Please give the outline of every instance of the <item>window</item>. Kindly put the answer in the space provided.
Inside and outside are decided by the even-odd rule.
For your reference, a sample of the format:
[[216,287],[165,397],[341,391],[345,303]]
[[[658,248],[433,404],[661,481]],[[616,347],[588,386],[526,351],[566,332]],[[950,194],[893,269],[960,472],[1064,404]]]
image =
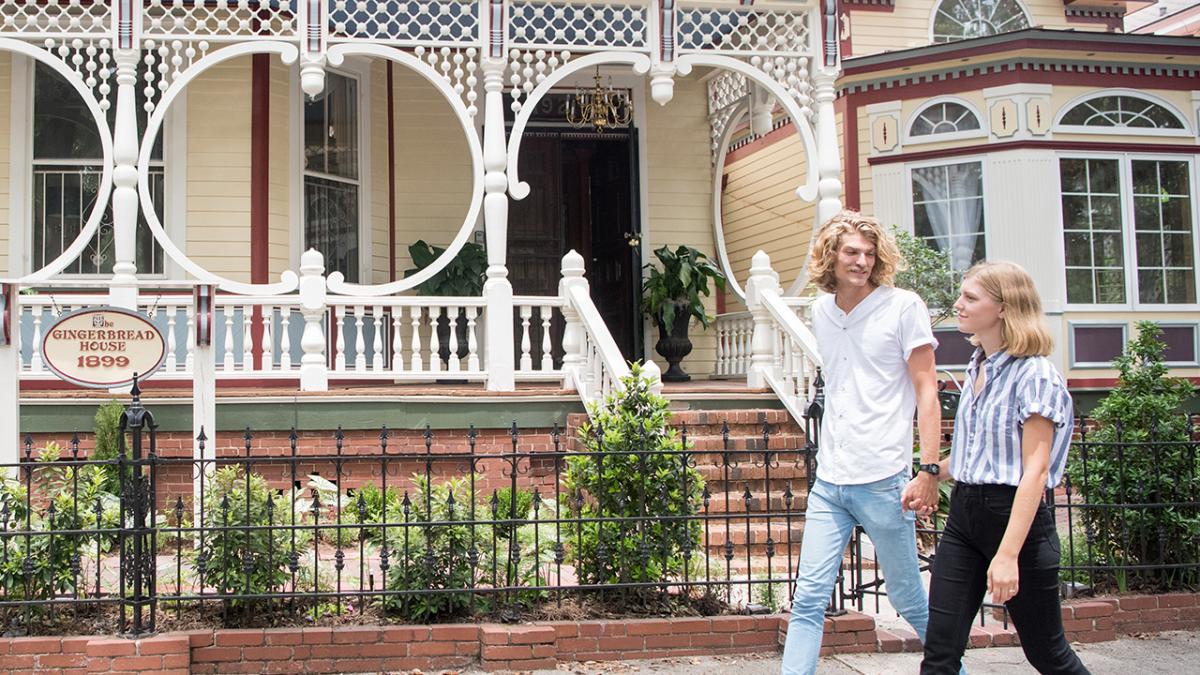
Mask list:
[[[31,263],[34,269],[40,269],[58,257],[76,239],[95,207],[104,160],[100,138],[92,115],[74,88],[50,67],[38,62],[33,76],[32,207]],[[94,237],[77,259],[64,269],[65,274],[98,275],[111,274],[115,259],[112,211],[109,204]],[[160,274],[164,273],[164,254],[140,215],[136,233],[136,265],[140,274]],[[158,216],[162,220],[164,196],[164,176],[161,134],[153,150],[150,169],[151,191]],[[144,128],[146,116],[140,87],[137,104],[139,128]],[[110,126],[115,124],[115,104],[108,112]]]
[[314,248],[324,254],[327,271],[341,271],[348,282],[357,282],[359,277],[359,202],[360,196],[358,82],[350,77],[331,72],[326,74],[326,88],[322,93],[304,102],[304,212],[305,218],[304,249]]
[[[1192,202],[1191,162],[1184,159],[1120,158],[1064,158],[1060,160],[1064,246],[1066,259],[1067,301],[1072,304],[1126,304],[1130,298],[1143,305],[1183,305],[1196,303],[1195,212]],[[1131,218],[1133,227],[1125,227]]]
[[1145,99],[1124,95],[1106,95],[1087,100],[1069,109],[1061,118],[1060,124],[1067,126],[1094,127],[1114,129],[1127,129],[1131,128],[1184,130],[1185,126],[1178,116],[1162,105]]
[[983,192],[982,187],[982,162],[975,161],[963,163],[913,168],[911,172],[914,221],[914,234],[950,256],[951,267],[958,271],[965,271],[973,263],[985,257]]
[[937,6],[933,21],[933,42],[946,42],[969,38],[981,37],[1028,28],[1031,24],[1022,7],[1017,0],[945,0]]
[[935,360],[939,367],[947,366],[953,368],[967,366],[975,350],[975,346],[969,342],[969,336],[963,333],[957,328],[935,328],[933,331],[938,343],[935,353]]
[[1169,364],[1195,366],[1198,362],[1197,350],[1198,346],[1198,337],[1197,324],[1160,324],[1162,331],[1160,338],[1165,344],[1164,361]]
[[1093,324],[1071,324],[1070,329],[1070,357],[1072,367],[1111,367],[1111,361],[1123,353],[1126,340],[1126,326],[1122,324],[1097,325]]
[[923,109],[913,122],[910,128],[910,136],[914,137],[950,134],[960,132],[979,131],[981,127],[978,117],[969,109],[960,103],[950,102],[944,102],[935,104]]

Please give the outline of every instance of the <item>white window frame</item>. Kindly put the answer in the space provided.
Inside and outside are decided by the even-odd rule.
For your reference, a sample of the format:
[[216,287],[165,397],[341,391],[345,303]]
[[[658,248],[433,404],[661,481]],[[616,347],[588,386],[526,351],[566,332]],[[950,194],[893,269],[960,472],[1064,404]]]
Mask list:
[[[927,30],[927,34],[930,44],[944,44],[956,42],[965,39],[972,39],[971,37],[967,37],[941,42],[936,39],[934,31],[939,10],[942,4],[950,0],[936,0],[933,5],[928,21]],[[1026,4],[1023,0],[1014,0],[1024,14],[1028,27],[1035,27],[1036,25],[1033,19],[1033,15]]]
[[906,228],[909,234],[919,238],[915,233],[915,218],[912,183],[913,179],[912,174],[914,169],[978,162],[980,164],[981,194],[983,202],[983,231],[985,254],[992,249],[992,244],[989,223],[989,198],[987,193],[988,177],[988,168],[987,155],[967,155],[915,162],[906,162],[904,166],[906,217]]
[[[358,145],[359,179],[358,204],[359,277],[356,283],[368,285],[374,283],[371,196],[372,187],[370,142],[371,124],[371,64],[368,59],[348,57],[338,69],[330,68],[325,71],[357,81]],[[290,123],[289,127],[292,197],[289,235],[290,269],[298,270],[305,243],[304,238],[306,223],[304,192],[304,111],[305,95],[300,87],[299,65],[291,67]]]
[[[904,129],[903,141],[904,145],[914,145],[988,137],[989,132],[986,119],[972,103],[964,99],[952,96],[942,96],[926,102],[910,115],[906,121]],[[979,129],[920,135],[915,135],[911,133],[913,125],[922,114],[929,109],[945,103],[952,103],[961,105],[974,115],[979,124]]]
[[1195,367],[1200,366],[1200,322],[1190,321],[1175,321],[1154,321],[1160,328],[1177,327],[1189,327],[1193,329],[1193,353],[1194,357],[1192,361],[1165,361],[1165,365],[1176,367]]
[[[1057,113],[1051,128],[1052,132],[1071,134],[1133,136],[1178,137],[1193,137],[1195,133],[1190,124],[1188,116],[1181,113],[1177,107],[1161,97],[1135,90],[1118,88],[1090,92],[1076,97],[1063,106]],[[1165,129],[1157,128],[1092,126],[1063,124],[1062,119],[1075,108],[1091,100],[1110,96],[1120,96],[1138,99],[1163,107],[1174,116],[1183,125],[1183,129]]]
[[[1091,303],[1065,303],[1066,311],[1196,311],[1196,305],[1183,303],[1163,304],[1143,303],[1138,300],[1136,253],[1136,233],[1133,226],[1134,210],[1131,167],[1134,160],[1169,161],[1185,161],[1189,167],[1189,178],[1192,206],[1193,282],[1200,300],[1200,205],[1198,205],[1197,166],[1195,156],[1178,153],[1061,152],[1055,154],[1060,163],[1064,159],[1117,159],[1120,178],[1123,258],[1125,274],[1126,302],[1109,304]],[[1061,202],[1062,189],[1060,177],[1058,213],[1058,227],[1060,240],[1064,243],[1062,266],[1065,285],[1065,226]],[[1061,177],[1061,167],[1056,174]]]
[[[10,56],[12,93],[23,92],[24,96],[12,96],[10,104],[10,190],[9,254],[8,267],[10,277],[20,277],[35,272],[31,247],[34,240],[33,225],[33,120],[35,60],[13,52]],[[187,185],[187,98],[185,89],[174,99],[165,116],[159,131],[163,146],[162,168],[164,172],[163,226],[167,237],[181,246],[186,241]],[[154,275],[138,269],[138,279],[163,280],[180,277],[182,270],[175,260],[163,250],[163,272]],[[54,278],[65,279],[91,280],[107,278],[108,274],[82,274],[58,273]],[[110,101],[116,105],[115,90]],[[139,197],[138,210],[143,210]]]
[[1088,369],[1112,369],[1112,362],[1081,362],[1076,360],[1076,343],[1074,331],[1076,327],[1103,328],[1120,328],[1122,332],[1122,353],[1129,343],[1129,326],[1127,322],[1107,320],[1074,320],[1068,322],[1068,361],[1071,368]]

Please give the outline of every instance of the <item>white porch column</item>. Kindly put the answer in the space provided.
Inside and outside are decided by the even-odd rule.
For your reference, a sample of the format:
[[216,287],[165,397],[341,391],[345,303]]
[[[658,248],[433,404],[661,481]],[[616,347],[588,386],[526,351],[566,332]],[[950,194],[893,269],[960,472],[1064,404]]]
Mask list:
[[136,262],[136,231],[138,215],[137,169],[138,137],[136,104],[137,68],[140,57],[138,49],[119,49],[115,52],[117,89],[114,135],[114,162],[112,202],[114,237],[114,265],[109,297],[110,305],[136,310],[137,293]]
[[328,367],[325,354],[326,340],[323,327],[327,311],[326,299],[327,293],[323,255],[314,249],[310,249],[301,256],[299,291],[300,310],[305,322],[301,340],[302,352],[300,374],[300,387],[302,391],[328,391]]
[[752,265],[746,287],[746,303],[752,315],[754,325],[751,343],[751,359],[747,372],[747,387],[757,389],[767,388],[768,384],[766,376],[773,366],[773,348],[776,339],[775,330],[769,311],[763,302],[763,296],[767,293],[781,294],[778,274],[772,269],[768,254],[760,249],[752,258]]
[[[206,289],[206,297],[202,295],[194,310],[195,324],[188,338],[191,347],[193,378],[193,423],[192,427],[193,457],[193,510],[194,522],[198,522],[201,508],[200,474],[211,475],[215,470],[216,425],[216,390],[214,337],[216,288],[211,286]],[[202,434],[207,440],[202,444],[199,440]]]
[[584,293],[588,293],[588,281],[584,276],[585,270],[583,257],[575,250],[571,250],[562,258],[561,271],[562,276],[559,283],[559,295],[564,301],[562,308],[565,323],[563,339],[562,388],[569,391],[575,389],[575,374],[582,368],[586,358],[583,352],[585,348],[584,330],[582,320],[571,300],[571,289],[580,287]]
[[[20,407],[19,388],[20,368],[19,335],[20,329],[17,284],[4,284],[0,289],[0,330],[0,363],[0,464],[16,464],[19,460],[20,432]],[[15,467],[0,471],[0,476],[16,477]],[[4,339],[5,332],[9,335],[9,340]]]
[[515,389],[515,374],[513,292],[506,266],[508,205],[506,167],[507,159],[502,89],[506,61],[502,58],[484,57],[482,64],[484,74],[485,108],[483,150],[485,171],[484,182],[485,195],[483,204],[488,266],[483,293],[486,303],[486,343],[487,387],[488,391],[511,391]]
[[[843,209],[841,195],[842,191],[840,151],[837,134],[836,121],[836,114],[834,109],[836,69],[818,67],[814,76],[816,127],[816,143],[818,151],[817,166],[819,174],[817,213],[814,230],[824,224]],[[857,124],[856,120],[846,119],[845,124]]]

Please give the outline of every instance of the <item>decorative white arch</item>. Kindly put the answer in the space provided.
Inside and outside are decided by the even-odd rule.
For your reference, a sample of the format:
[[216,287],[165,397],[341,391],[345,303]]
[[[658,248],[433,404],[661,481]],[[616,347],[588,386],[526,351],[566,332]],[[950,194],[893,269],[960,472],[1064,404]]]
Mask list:
[[[209,68],[231,59],[255,53],[277,54],[285,65],[290,65],[297,60],[299,53],[295,44],[273,41],[236,44],[206,55],[171,83],[148,120],[138,160],[139,190],[144,217],[153,234],[168,255],[194,277],[234,293],[271,295],[289,292],[298,287],[299,279],[293,270],[282,272],[280,282],[272,284],[249,284],[235,281],[210,272],[189,258],[167,235],[154,210],[148,187],[149,154],[171,103],[189,83]],[[379,44],[344,43],[330,47],[327,54],[329,65],[340,66],[348,55],[372,56],[392,60],[417,72],[438,89],[454,110],[463,128],[471,155],[473,172],[473,197],[462,226],[443,255],[418,274],[386,284],[368,285],[346,283],[341,272],[332,272],[326,282],[331,293],[376,296],[395,294],[415,287],[439,272],[451,262],[468,239],[481,210],[483,174],[481,144],[466,106],[450,84],[425,63],[407,52]]]
[[[1086,93],[1076,97],[1065,104],[1056,113],[1052,130],[1069,133],[1171,136],[1191,136],[1193,132],[1188,117],[1169,101],[1156,95],[1141,91],[1123,88],[1110,88]],[[1109,96],[1119,96],[1137,99],[1163,107],[1181,123],[1182,129],[1171,129],[1128,127],[1111,127],[1064,125],[1061,120],[1070,112],[1080,105],[1092,100]]]
[[734,131],[749,112],[748,102],[744,99],[735,105],[720,136],[713,174],[712,193],[713,225],[714,240],[721,268],[725,275],[730,289],[744,302],[746,298],[744,290],[734,275],[725,244],[722,207],[722,186],[724,175],[723,167]]
[[41,268],[15,280],[20,284],[33,284],[45,281],[57,274],[77,258],[93,237],[107,208],[112,189],[113,157],[113,142],[105,111],[101,109],[92,92],[76,71],[50,52],[26,42],[9,38],[0,38],[0,50],[21,54],[51,67],[74,87],[92,114],[98,130],[102,148],[103,165],[95,203],[87,220],[74,241],[55,259]]

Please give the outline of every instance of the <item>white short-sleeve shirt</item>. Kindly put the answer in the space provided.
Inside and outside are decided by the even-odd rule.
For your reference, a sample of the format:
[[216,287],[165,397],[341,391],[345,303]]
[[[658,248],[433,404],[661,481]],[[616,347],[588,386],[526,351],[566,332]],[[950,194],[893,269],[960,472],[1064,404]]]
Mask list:
[[861,484],[881,480],[911,466],[916,395],[906,362],[914,349],[924,345],[936,345],[926,304],[913,292],[880,285],[847,314],[836,305],[834,295],[821,296],[813,305],[813,325],[822,362],[825,382],[825,407],[819,444],[817,477],[833,484]]

